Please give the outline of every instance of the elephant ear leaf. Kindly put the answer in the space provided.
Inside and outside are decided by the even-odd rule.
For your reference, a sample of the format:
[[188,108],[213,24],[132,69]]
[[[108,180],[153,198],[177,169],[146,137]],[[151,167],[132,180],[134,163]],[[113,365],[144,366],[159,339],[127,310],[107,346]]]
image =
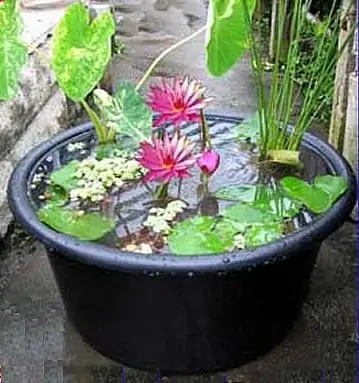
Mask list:
[[246,21],[245,12],[248,11],[250,18],[254,12],[256,0],[246,0],[247,10],[244,6],[244,0],[210,0],[207,19],[207,31],[206,58],[208,71],[214,76],[219,77],[223,75],[236,64],[243,54],[248,48],[248,24]]
[[4,0],[0,2],[0,100],[8,101],[12,99],[16,96],[18,88],[18,80],[21,68],[27,63],[27,48],[21,41],[21,34],[23,25],[20,16],[16,0]]
[[68,7],[62,19],[55,29],[52,41],[52,60],[51,65],[54,73],[59,84],[69,98],[75,101],[82,101],[94,88],[103,76],[111,56],[111,37],[115,31],[115,25],[111,12],[103,12],[90,23],[90,16],[88,11],[83,4],[76,2]]

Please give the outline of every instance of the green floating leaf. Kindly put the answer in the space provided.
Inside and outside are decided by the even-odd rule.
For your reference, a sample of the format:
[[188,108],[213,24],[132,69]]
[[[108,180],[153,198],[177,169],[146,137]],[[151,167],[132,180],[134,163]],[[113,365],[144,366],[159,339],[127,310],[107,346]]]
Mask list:
[[223,216],[229,219],[237,222],[242,223],[247,226],[253,224],[259,224],[281,220],[279,219],[281,218],[275,215],[270,212],[261,210],[248,204],[242,203],[238,203],[238,204],[228,207],[223,211]]
[[[243,0],[210,0],[207,21],[207,32],[206,55],[207,67],[210,73],[215,76],[221,76],[227,72],[241,57],[248,48],[248,34],[243,4]],[[247,5],[251,16],[254,12],[256,0],[247,0]]]
[[215,196],[219,199],[230,201],[248,202],[252,203],[255,199],[257,187],[253,185],[244,185],[240,186],[229,186],[223,187],[216,191]]
[[177,224],[168,236],[168,243],[172,252],[178,255],[187,255],[210,254],[220,253],[229,250],[233,245],[233,239],[225,235],[228,234],[228,227],[221,232],[217,227],[215,229],[216,221],[215,217],[197,216]]
[[111,37],[115,31],[115,26],[112,14],[109,12],[102,12],[90,25],[90,19],[89,12],[83,4],[76,2],[68,7],[63,18],[55,29],[52,41],[52,68],[59,84],[69,98],[75,101],[83,100],[92,90],[102,78],[111,56]]
[[94,91],[94,99],[101,112],[101,115],[107,127],[115,129],[117,133],[121,135],[120,147],[137,147],[140,142],[150,138],[152,133],[152,113],[147,106],[143,97],[139,95],[134,86],[129,83],[122,83],[119,87],[114,97],[113,97],[103,90],[99,89]]
[[46,189],[45,195],[47,195],[47,204],[52,204],[58,206],[63,206],[68,202],[69,194],[66,189],[60,186],[55,184],[56,185],[49,185]]
[[260,135],[259,118],[259,114],[258,112],[246,120],[245,120],[235,127],[234,128],[237,134],[237,140],[242,141],[248,140],[252,143],[256,143],[259,139]]
[[16,0],[7,0],[0,3],[0,100],[8,101],[12,99],[16,96],[18,88],[18,79],[21,69],[27,62],[28,53],[26,48],[21,41],[22,24]]
[[310,185],[304,181],[296,177],[285,177],[281,179],[280,184],[286,194],[290,197],[301,202],[309,209],[315,213],[319,214],[324,212],[328,210],[331,206],[334,201],[331,196],[328,192],[319,187]]
[[282,224],[278,222],[269,223],[265,223],[261,225],[256,225],[249,228],[245,231],[244,235],[245,243],[245,247],[253,247],[263,245],[278,239],[282,236],[283,228]]
[[234,186],[224,187],[218,190],[215,194],[218,199],[241,202],[246,203],[256,208],[265,212],[270,213],[282,219],[285,218],[291,218],[295,216],[299,213],[301,206],[302,205],[285,196],[278,190],[262,185],[243,185],[241,186]]
[[330,195],[331,199],[331,203],[333,203],[342,195],[347,191],[348,187],[346,180],[342,177],[338,176],[326,175],[324,176],[317,176],[314,180],[314,186],[324,191]]
[[99,213],[89,213],[79,214],[79,212],[74,211],[58,206],[51,204],[47,204],[38,211],[38,216],[41,221],[57,231],[70,235],[82,240],[94,241],[101,238],[115,227],[115,222],[105,217]]
[[55,185],[59,185],[60,186],[68,192],[69,191],[77,187],[78,185],[78,180],[76,176],[76,171],[78,170],[79,162],[75,160],[69,163],[58,170],[55,171],[51,174],[50,179]]

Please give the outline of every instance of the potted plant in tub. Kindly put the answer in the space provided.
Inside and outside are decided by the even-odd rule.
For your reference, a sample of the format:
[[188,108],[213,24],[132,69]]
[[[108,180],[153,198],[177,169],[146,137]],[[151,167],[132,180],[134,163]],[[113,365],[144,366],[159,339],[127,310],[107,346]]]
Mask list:
[[[68,317],[85,341],[110,358],[141,369],[159,369],[166,373],[196,373],[227,369],[242,364],[264,353],[283,339],[300,312],[321,242],[342,224],[352,209],[355,199],[355,180],[347,162],[326,143],[302,130],[296,142],[300,142],[301,158],[298,145],[288,146],[292,136],[298,137],[297,126],[287,133],[285,119],[288,109],[276,117],[273,95],[268,102],[263,95],[259,60],[254,49],[252,53],[260,100],[256,130],[257,143],[239,142],[237,133],[244,130],[239,116],[203,112],[211,100],[202,84],[184,75],[152,86],[145,100],[139,92],[156,64],[175,48],[207,29],[207,66],[212,75],[220,76],[233,66],[247,47],[255,43],[250,32],[250,21],[255,1],[236,0],[232,2],[211,1],[207,26],[168,49],[155,60],[138,84],[122,83],[113,97],[95,86],[102,76],[110,56],[110,39],[115,29],[110,14],[104,12],[90,24],[87,9],[79,3],[71,4],[54,32],[50,64],[60,86],[71,99],[81,102],[92,122],[69,129],[34,148],[20,161],[9,183],[9,205],[17,220],[46,246]],[[26,50],[13,34],[11,40],[0,40],[2,45],[16,53],[2,64],[9,72],[16,75],[25,60]],[[0,7],[0,30],[5,33],[9,25],[20,25],[14,1],[7,0]],[[14,94],[14,76],[9,76],[0,89],[1,98],[7,99]],[[285,178],[275,167],[276,163],[290,165]],[[84,101],[92,90],[97,110]],[[268,146],[280,137],[283,146]],[[287,78],[286,89],[292,89]],[[274,168],[263,167],[274,162]]]

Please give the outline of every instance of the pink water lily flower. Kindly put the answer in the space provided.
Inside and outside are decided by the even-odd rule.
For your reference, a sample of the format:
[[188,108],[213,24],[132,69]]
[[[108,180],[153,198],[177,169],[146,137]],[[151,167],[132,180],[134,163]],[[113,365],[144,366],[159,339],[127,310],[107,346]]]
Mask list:
[[159,117],[154,121],[154,126],[157,127],[168,121],[176,126],[183,122],[200,121],[200,110],[204,108],[211,99],[203,97],[205,89],[195,80],[190,81],[187,75],[182,81],[176,76],[171,87],[164,77],[162,80],[162,87],[155,85],[151,86],[151,89],[148,100],[148,104],[154,112],[159,112]]
[[144,179],[145,182],[153,181],[168,182],[174,178],[186,178],[191,176],[189,169],[191,167],[195,164],[196,159],[192,153],[195,144],[191,143],[184,135],[175,134],[172,138],[165,132],[163,139],[152,137],[152,143],[145,141],[140,144],[140,150],[137,159],[142,166],[149,170]]
[[197,160],[197,163],[203,173],[210,176],[211,175],[218,169],[220,162],[220,156],[217,152],[212,149],[202,152],[202,156]]

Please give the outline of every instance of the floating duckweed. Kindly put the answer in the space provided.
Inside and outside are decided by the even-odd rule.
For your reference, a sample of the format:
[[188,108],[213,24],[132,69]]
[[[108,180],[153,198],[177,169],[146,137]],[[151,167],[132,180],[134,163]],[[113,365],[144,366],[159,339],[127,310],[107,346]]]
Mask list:
[[183,212],[184,208],[186,207],[186,203],[180,200],[176,200],[171,202],[164,208],[151,208],[149,211],[149,215],[143,225],[148,227],[152,229],[156,233],[168,234],[171,228],[170,223],[175,219],[177,214]]
[[119,157],[114,157],[112,158],[106,158],[99,160],[92,158],[81,161],[75,174],[78,179],[78,187],[70,191],[70,197],[72,201],[83,200],[89,199],[93,202],[97,202],[103,200],[107,191],[112,187],[122,187],[126,181],[132,181],[140,178],[142,174],[140,171],[141,168],[137,160]]
[[245,239],[244,235],[240,233],[241,234],[237,234],[234,238],[234,244],[235,248],[240,249],[244,249],[245,247]]
[[71,143],[67,145],[67,148],[68,152],[73,152],[77,150],[81,150],[85,148],[85,143],[81,142],[74,142],[76,143]]

